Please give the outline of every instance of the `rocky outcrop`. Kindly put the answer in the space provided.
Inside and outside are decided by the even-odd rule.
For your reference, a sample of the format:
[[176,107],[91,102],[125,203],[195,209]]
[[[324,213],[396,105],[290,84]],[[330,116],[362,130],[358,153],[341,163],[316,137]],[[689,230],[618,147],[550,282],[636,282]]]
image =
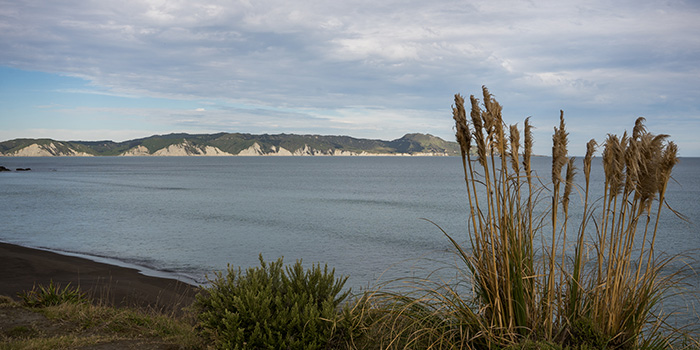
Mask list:
[[139,145],[137,146],[132,148],[119,155],[124,156],[149,156],[151,155],[147,148],[145,146]]
[[121,154],[123,156],[231,156],[232,154],[222,151],[216,147],[208,146],[197,146],[186,140],[185,139],[182,143],[169,145],[152,153],[144,146],[140,145],[130,149]]
[[196,146],[185,140],[179,144],[174,144],[156,151],[151,155],[156,156],[229,156],[233,154],[231,154],[224,152],[219,149],[215,147],[209,146]]
[[5,156],[28,157],[60,156],[91,156],[93,155],[83,152],[77,151],[69,147],[63,147],[59,148],[55,143],[52,142],[47,144],[37,144],[35,143],[27,146],[16,151],[4,154]]
[[262,149],[260,145],[256,142],[255,143],[246,149],[245,149],[241,151],[236,155],[243,156],[258,156],[263,155],[265,154]]
[[292,152],[292,155],[297,156],[309,156],[313,155],[313,151],[309,146],[305,144],[303,148],[299,149],[296,150]]
[[358,153],[336,149],[320,150],[314,149],[307,145],[292,152],[280,146],[271,146],[269,151],[265,151],[256,141],[254,144],[238,153],[237,156],[346,156],[369,155],[365,152]]
[[231,156],[232,154],[223,151],[216,147],[210,146],[206,146],[202,148],[201,149],[201,154],[199,155],[208,156]]
[[291,156],[294,154],[293,153],[286,149],[282,147],[279,147],[271,146],[273,152],[272,152],[266,155],[277,156]]
[[334,149],[331,155],[336,156],[356,156],[367,155],[367,152],[355,152],[338,149]]

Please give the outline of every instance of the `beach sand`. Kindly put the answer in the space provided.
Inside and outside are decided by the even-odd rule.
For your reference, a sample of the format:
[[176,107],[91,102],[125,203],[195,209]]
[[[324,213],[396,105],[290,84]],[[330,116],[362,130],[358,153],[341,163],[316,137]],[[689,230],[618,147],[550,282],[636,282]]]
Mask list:
[[39,284],[47,285],[52,281],[64,287],[69,283],[73,287],[78,286],[93,300],[115,306],[142,307],[153,308],[166,312],[177,311],[191,304],[197,291],[197,287],[172,279],[146,276],[133,269],[96,262],[86,259],[4,243],[0,243],[0,294],[19,300],[16,293],[29,290]]

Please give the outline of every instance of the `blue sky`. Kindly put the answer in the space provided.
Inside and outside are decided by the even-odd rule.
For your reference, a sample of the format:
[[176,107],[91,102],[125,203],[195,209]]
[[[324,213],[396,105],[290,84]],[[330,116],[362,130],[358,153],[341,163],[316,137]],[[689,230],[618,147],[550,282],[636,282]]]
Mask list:
[[562,108],[567,120],[571,154],[584,154],[586,141],[631,129],[636,118],[643,115],[651,132],[670,134],[684,156],[700,156],[700,4],[695,1],[461,1],[439,0],[254,1],[58,0],[0,0],[0,140],[46,137],[61,140],[124,140],[174,132],[204,133],[225,132],[326,134],[392,140],[410,132],[430,133],[453,141],[451,110],[454,93],[479,95],[485,84],[504,107],[504,120],[521,125],[528,115],[535,126],[535,151],[546,155],[551,148],[551,134]]

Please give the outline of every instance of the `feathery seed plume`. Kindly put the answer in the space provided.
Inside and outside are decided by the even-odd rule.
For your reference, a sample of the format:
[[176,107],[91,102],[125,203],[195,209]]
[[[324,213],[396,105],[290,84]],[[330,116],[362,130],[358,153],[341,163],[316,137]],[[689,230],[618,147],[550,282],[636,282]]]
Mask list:
[[625,193],[631,193],[632,191],[637,189],[639,182],[640,163],[642,162],[642,158],[640,150],[640,142],[633,138],[626,138],[623,136],[622,146],[624,151],[625,171]]
[[620,192],[622,184],[622,163],[620,159],[623,153],[621,144],[618,135],[608,134],[604,147],[603,154],[603,163],[605,176],[606,180],[609,184],[609,190],[612,195],[616,195]]
[[597,144],[595,140],[591,139],[589,141],[586,146],[587,149],[586,154],[584,160],[584,175],[587,181],[590,177],[591,166],[593,154],[595,153]]
[[455,108],[453,108],[453,119],[455,120],[456,132],[456,137],[459,144],[461,148],[462,156],[465,156],[469,151],[471,144],[471,135],[468,126],[466,118],[466,112],[464,106],[464,99],[461,95],[457,94],[455,96]]
[[643,117],[640,117],[636,119],[634,128],[633,129],[633,133],[632,138],[636,140],[637,139],[639,139],[642,135],[647,133],[646,128],[643,123],[647,120]]
[[643,206],[650,210],[651,202],[655,197],[660,185],[662,182],[662,171],[661,164],[663,160],[664,148],[664,142],[668,135],[663,134],[654,136],[654,134],[646,133],[639,139],[640,148],[638,182],[638,195]]
[[552,155],[552,180],[555,185],[560,183],[561,179],[561,171],[567,160],[567,152],[568,140],[567,138],[568,134],[565,129],[565,124],[562,110],[560,113],[560,126],[554,128]]
[[512,167],[516,175],[520,174],[519,173],[519,164],[518,160],[519,152],[520,135],[516,124],[511,125],[509,130],[510,138],[511,149],[510,153],[511,157]]
[[502,118],[502,107],[494,98],[492,105],[492,112],[494,127],[495,140],[496,149],[498,150],[499,156],[506,157],[507,150],[508,146],[508,140],[505,136],[504,124]]
[[483,133],[483,127],[482,112],[479,106],[479,101],[472,94],[470,97],[472,109],[470,114],[474,127],[474,137],[476,142],[477,148],[478,160],[481,165],[485,165],[486,161],[486,145]]
[[484,122],[484,127],[486,130],[488,139],[493,139],[493,130],[495,125],[495,121],[494,112],[495,109],[493,105],[495,102],[493,98],[488,89],[484,86],[482,86],[485,110],[485,113],[482,113],[482,117]]
[[[665,148],[663,152],[662,158],[660,164],[660,169],[661,175],[659,179],[662,184],[666,184],[670,179],[672,169],[679,161],[677,154],[678,149],[677,145],[673,142],[669,142]],[[662,186],[660,184],[658,187],[660,192],[662,190]]]
[[566,180],[564,193],[563,198],[563,208],[565,213],[568,213],[568,207],[574,181],[574,177],[576,169],[574,162],[575,157],[570,157],[567,164],[566,175]]

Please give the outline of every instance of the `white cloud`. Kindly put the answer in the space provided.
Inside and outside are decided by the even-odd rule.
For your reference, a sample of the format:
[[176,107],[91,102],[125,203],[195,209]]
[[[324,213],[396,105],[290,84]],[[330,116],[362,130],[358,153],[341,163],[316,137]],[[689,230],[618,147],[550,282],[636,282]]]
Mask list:
[[158,133],[163,133],[162,131],[154,132],[153,130],[141,129],[121,129],[117,130],[111,129],[86,129],[36,128],[34,129],[17,130],[7,129],[0,130],[0,140],[8,140],[18,138],[47,138],[64,141],[105,141],[109,140],[119,142],[143,137],[146,135],[152,135]]
[[[679,1],[595,1],[583,3],[566,1],[380,1],[356,0],[342,1],[162,1],[126,0],[118,2],[63,0],[44,2],[0,0],[0,65],[77,76],[91,81],[99,93],[191,100],[215,100],[224,105],[246,104],[266,111],[285,109],[289,118],[262,123],[258,113],[226,115],[207,109],[203,118],[189,120],[192,127],[197,122],[236,127],[243,125],[271,126],[294,125],[294,130],[319,130],[317,123],[328,123],[327,128],[343,128],[372,122],[365,115],[383,120],[405,117],[405,110],[422,121],[412,127],[431,125],[436,111],[443,111],[449,124],[451,96],[457,92],[478,94],[480,85],[486,84],[516,117],[534,115],[555,119],[559,108],[603,117],[621,113],[656,115],[671,114],[687,118],[696,127],[697,104],[700,55],[700,11],[697,4]],[[376,122],[373,127],[392,134],[391,125]],[[358,113],[354,106],[375,106],[374,112]]]

